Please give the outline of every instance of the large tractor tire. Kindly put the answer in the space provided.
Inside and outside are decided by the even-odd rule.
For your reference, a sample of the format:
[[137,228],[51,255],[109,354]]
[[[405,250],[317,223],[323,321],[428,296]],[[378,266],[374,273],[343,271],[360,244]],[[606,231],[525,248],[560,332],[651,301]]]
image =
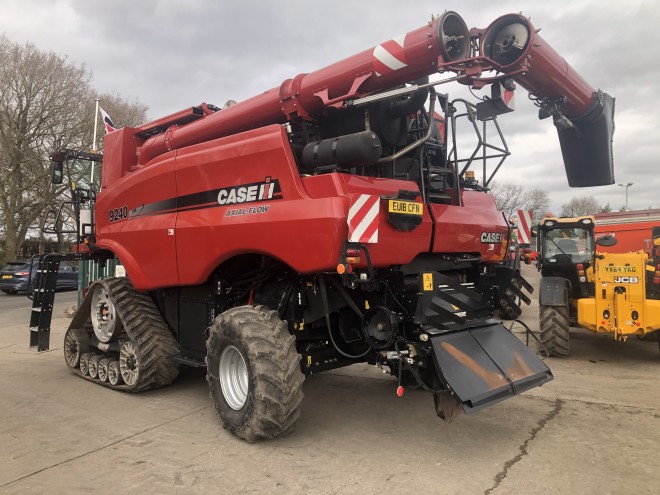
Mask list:
[[570,327],[568,309],[566,306],[552,306],[540,305],[540,340],[550,356],[559,357],[565,357],[569,355],[570,349]]
[[300,416],[300,408],[303,397],[302,387],[304,376],[300,368],[300,356],[296,350],[296,340],[288,331],[286,323],[279,318],[277,313],[264,306],[242,306],[229,310],[218,316],[208,332],[206,364],[210,395],[226,429],[248,442],[272,438],[289,431]]

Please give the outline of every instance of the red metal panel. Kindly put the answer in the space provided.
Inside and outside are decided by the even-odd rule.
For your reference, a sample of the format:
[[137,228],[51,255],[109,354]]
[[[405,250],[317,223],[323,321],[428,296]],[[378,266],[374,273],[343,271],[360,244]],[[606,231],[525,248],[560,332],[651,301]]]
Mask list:
[[[502,214],[496,208],[493,196],[482,192],[470,191],[463,191],[464,206],[431,205],[432,215],[436,222],[435,236],[433,242],[433,252],[450,253],[472,253],[481,256],[484,261],[501,261],[504,255],[505,243],[508,228]],[[483,234],[499,234],[502,242],[490,242],[493,238]]]
[[[202,283],[222,261],[241,253],[262,253],[279,259],[301,272],[311,272],[335,267],[342,243],[346,236],[345,213],[348,203],[344,196],[313,200],[307,195],[301,183],[286,135],[279,125],[264,128],[190,147],[177,153],[176,170],[179,196],[209,190],[263,181],[268,177],[280,184],[282,199],[253,203],[237,203],[204,209],[180,211],[176,225],[177,259],[182,286]],[[267,207],[266,211],[257,211],[258,207]]]
[[[112,187],[106,188],[98,195],[96,205],[96,229],[99,247],[111,250],[120,258],[134,286],[139,290],[178,285],[175,247],[173,231],[176,219],[176,210],[156,215],[146,214],[143,206],[176,196],[176,187],[174,173],[174,154],[167,154],[162,156],[150,166],[115,181]],[[124,208],[129,212],[129,218],[121,218],[110,223],[110,212]],[[137,214],[130,218],[131,211]]]
[[123,176],[130,171],[137,162],[135,151],[141,140],[134,136],[136,129],[132,128],[124,127],[113,132],[106,134],[104,138],[103,162],[102,175],[102,184],[104,189]]
[[[375,267],[385,267],[393,265],[410,263],[417,254],[429,251],[432,233],[432,222],[427,208],[425,206],[422,222],[416,229],[407,232],[396,230],[389,222],[387,218],[387,200],[381,200],[381,212],[378,229],[378,243],[367,245],[371,256],[372,262]],[[398,194],[400,190],[418,191],[418,184],[408,181],[346,175],[341,175],[345,181],[346,192],[349,196],[365,194],[391,197]],[[345,213],[344,223],[349,209],[347,209]]]

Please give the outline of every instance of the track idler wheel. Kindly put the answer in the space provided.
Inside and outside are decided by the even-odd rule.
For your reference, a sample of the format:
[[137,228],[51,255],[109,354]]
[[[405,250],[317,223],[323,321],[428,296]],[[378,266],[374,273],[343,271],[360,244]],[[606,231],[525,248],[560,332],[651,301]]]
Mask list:
[[105,358],[100,360],[98,366],[98,377],[100,381],[104,382],[108,381],[108,366],[113,360],[109,358]]
[[132,387],[138,383],[140,371],[140,360],[134,344],[130,341],[126,341],[120,348],[119,365],[122,379],[127,386]]
[[115,360],[110,360],[110,363],[108,363],[108,374],[107,378],[109,383],[114,386],[121,385],[123,381],[120,368],[119,361]]
[[78,329],[70,329],[66,333],[64,341],[64,355],[67,365],[72,368],[78,368],[82,354],[88,353],[90,349],[89,342],[89,335],[84,330]]

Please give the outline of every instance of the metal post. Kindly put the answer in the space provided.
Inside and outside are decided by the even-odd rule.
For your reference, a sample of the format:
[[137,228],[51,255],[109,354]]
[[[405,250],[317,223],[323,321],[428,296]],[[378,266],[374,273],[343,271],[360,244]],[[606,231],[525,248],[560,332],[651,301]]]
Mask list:
[[[92,273],[94,268],[92,261],[79,261],[78,280],[78,307],[80,307],[82,300],[82,290],[89,285],[89,277]],[[97,153],[97,131],[98,125],[99,105],[100,99],[95,97],[95,114],[94,119],[93,140],[91,152]],[[95,162],[91,161],[90,182],[90,191],[93,187],[94,181]]]
[[625,184],[618,184],[618,186],[626,188],[625,189],[625,210],[628,211],[628,188],[635,184],[633,183],[629,183]]
[[[93,137],[92,152],[97,153],[97,129],[98,125],[99,105],[100,99],[96,97],[95,102],[95,109],[94,128]],[[94,170],[95,162],[92,162],[91,164],[90,185],[90,189],[93,185],[94,175]]]

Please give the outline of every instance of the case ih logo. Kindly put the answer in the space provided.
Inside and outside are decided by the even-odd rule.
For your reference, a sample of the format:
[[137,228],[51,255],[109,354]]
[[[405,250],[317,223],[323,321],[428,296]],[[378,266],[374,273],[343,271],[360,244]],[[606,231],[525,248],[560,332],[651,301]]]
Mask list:
[[482,244],[483,243],[491,243],[493,244],[502,242],[502,238],[503,234],[502,233],[494,232],[483,232],[480,239]]
[[230,187],[218,190],[217,201],[219,205],[224,205],[241,204],[265,201],[277,199],[282,199],[281,191],[278,179],[272,179],[268,176],[264,181],[260,182]]

